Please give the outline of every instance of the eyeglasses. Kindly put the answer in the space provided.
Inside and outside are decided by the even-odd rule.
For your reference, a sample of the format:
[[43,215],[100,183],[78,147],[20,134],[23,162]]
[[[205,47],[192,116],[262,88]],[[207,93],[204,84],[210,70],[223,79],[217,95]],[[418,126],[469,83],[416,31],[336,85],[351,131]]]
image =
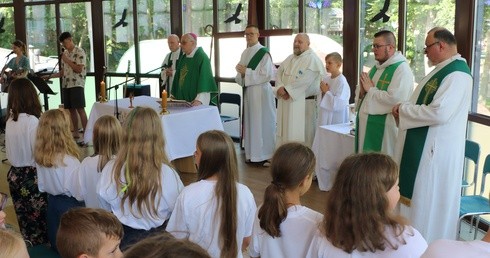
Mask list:
[[0,192],[0,211],[4,210],[5,207],[7,202],[8,196],[8,195],[2,192]]
[[440,41],[437,41],[431,44],[425,46],[427,47],[424,48],[424,52],[426,52],[428,49],[436,44],[440,43]]
[[382,45],[378,44],[372,44],[372,48],[377,50],[378,49],[382,47],[388,46],[391,44],[386,44]]
[[257,33],[246,33],[245,32],[244,37],[252,36],[256,34]]

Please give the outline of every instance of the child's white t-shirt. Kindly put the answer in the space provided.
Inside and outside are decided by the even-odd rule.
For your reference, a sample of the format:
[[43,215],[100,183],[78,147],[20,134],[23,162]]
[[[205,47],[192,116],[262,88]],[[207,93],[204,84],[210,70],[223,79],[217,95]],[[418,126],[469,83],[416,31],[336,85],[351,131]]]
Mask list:
[[288,208],[288,213],[286,218],[280,225],[281,237],[272,237],[260,227],[260,222],[257,216],[256,216],[254,224],[254,229],[251,243],[249,249],[249,255],[252,257],[270,258],[277,257],[289,258],[301,257],[305,257],[307,253],[311,241],[323,218],[322,214],[315,211],[304,206],[299,205],[295,205]]
[[[210,180],[202,180],[191,184],[184,188],[176,203],[175,209],[167,225],[166,230],[177,238],[185,238],[199,245],[206,250],[207,250],[211,257],[220,257],[219,233],[220,215],[217,211],[217,198],[215,194],[216,181]],[[238,253],[237,257],[242,257],[241,249],[243,238],[251,236],[252,232],[254,218],[256,211],[256,206],[254,198],[249,188],[242,184],[236,182],[237,192],[237,232],[236,232],[238,248]]]

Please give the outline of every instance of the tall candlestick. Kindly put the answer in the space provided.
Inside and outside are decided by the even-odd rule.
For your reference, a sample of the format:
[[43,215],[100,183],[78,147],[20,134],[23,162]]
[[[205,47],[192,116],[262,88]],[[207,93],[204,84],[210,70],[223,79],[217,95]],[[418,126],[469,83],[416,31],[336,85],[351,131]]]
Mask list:
[[166,90],[163,90],[162,93],[162,109],[165,110],[167,109],[167,94]]
[[106,101],[106,85],[104,81],[101,81],[100,84],[100,101],[102,102]]

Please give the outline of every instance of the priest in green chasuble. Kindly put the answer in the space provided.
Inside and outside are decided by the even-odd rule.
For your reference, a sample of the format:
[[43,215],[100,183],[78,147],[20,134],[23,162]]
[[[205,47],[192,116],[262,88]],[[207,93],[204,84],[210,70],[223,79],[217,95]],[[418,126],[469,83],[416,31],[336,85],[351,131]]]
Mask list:
[[376,63],[368,73],[363,72],[360,77],[360,86],[357,90],[356,95],[356,103],[357,107],[355,145],[356,153],[369,152],[380,152],[388,155],[393,156],[396,138],[398,131],[394,119],[390,114],[393,106],[400,102],[408,100],[414,87],[414,76],[406,59],[401,52],[396,51],[396,40],[394,34],[390,31],[383,30],[376,33],[373,40],[372,49]]
[[211,93],[215,93],[218,91],[215,80],[212,73],[210,61],[209,59],[201,47],[197,47],[197,36],[193,33],[186,33],[181,38],[181,47],[184,54],[178,61],[175,76],[173,80],[172,89],[171,93],[174,98],[180,100],[185,100],[192,103],[193,107],[201,104],[208,105],[211,99]]
[[459,214],[461,187],[468,113],[471,101],[472,85],[472,77],[467,63],[457,52],[456,40],[453,34],[444,28],[435,27],[428,32],[425,42],[425,53],[431,66],[435,66],[431,72],[423,78],[409,100],[393,107],[392,113],[394,118],[398,120],[399,132],[395,150],[395,159],[400,163],[400,177],[399,182],[401,197],[400,211],[424,237],[430,243],[437,239],[456,239]]

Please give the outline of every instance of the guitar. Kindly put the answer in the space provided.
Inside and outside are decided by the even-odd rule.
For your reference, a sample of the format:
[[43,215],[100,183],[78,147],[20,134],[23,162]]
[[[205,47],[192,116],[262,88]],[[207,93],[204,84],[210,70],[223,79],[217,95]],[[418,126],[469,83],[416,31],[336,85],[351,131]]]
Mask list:
[[27,76],[28,72],[23,69],[19,69],[15,71],[9,68],[5,68],[7,69],[3,69],[1,74],[0,75],[1,91],[3,92],[7,92],[8,88],[8,87],[13,79],[25,77]]

